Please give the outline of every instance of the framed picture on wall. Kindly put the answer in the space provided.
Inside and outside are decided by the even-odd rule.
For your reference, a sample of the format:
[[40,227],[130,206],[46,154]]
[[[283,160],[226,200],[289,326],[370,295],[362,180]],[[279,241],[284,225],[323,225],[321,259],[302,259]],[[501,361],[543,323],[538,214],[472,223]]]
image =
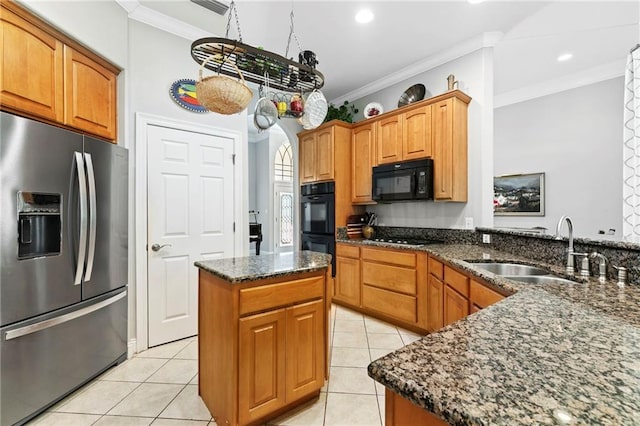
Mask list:
[[545,202],[544,179],[545,173],[541,173],[519,174],[498,176],[494,177],[494,198],[493,202],[494,212],[494,216],[545,216]]

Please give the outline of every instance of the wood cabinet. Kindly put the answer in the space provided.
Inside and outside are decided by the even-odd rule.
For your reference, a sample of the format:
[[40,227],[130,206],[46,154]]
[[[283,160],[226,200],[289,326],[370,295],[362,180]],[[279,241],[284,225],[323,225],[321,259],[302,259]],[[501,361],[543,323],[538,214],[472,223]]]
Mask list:
[[64,123],[77,129],[112,140],[116,140],[116,108],[117,76],[109,69],[69,46],[65,46],[64,50],[65,62],[64,72],[65,78],[65,94]]
[[438,417],[434,414],[416,405],[407,399],[386,388],[385,391],[385,426],[409,426],[413,425],[430,426],[448,426],[449,424]]
[[358,249],[358,247],[347,244],[337,244],[337,253],[336,292],[333,299],[338,303],[353,308],[370,315],[419,332],[425,332],[427,325],[426,311],[427,307],[426,297],[427,289],[426,266],[427,258],[426,253],[404,250],[396,250],[384,248],[360,247],[358,260],[356,251],[345,254],[346,249]]
[[360,306],[361,301],[360,266],[360,252],[359,247],[355,246],[337,243],[336,246],[336,267],[337,271],[335,281],[335,286],[334,299],[341,302],[354,306]]
[[433,123],[432,127],[433,137],[434,183],[434,199],[439,200],[462,202],[467,202],[467,110],[468,100],[460,97],[451,97],[432,104]]
[[440,261],[430,255],[428,260],[429,270],[429,279],[427,291],[428,300],[427,315],[427,328],[430,333],[442,327],[457,321],[503,299],[505,296],[490,288],[490,285],[483,283],[464,272]]
[[269,279],[242,284],[232,284],[201,269],[199,284],[199,393],[208,409],[220,424],[241,425],[261,423],[276,416],[300,403],[317,396],[325,382],[328,362],[328,306],[330,302],[327,295],[330,272],[322,271]]
[[116,82],[119,69],[61,33],[13,2],[3,0],[1,4],[0,55],[1,60],[0,75],[2,83],[0,91],[0,104],[4,110],[83,132],[113,141],[117,138],[117,87]]
[[432,157],[432,123],[431,104],[418,107],[411,108],[405,112],[395,114],[381,119],[377,121],[377,137],[378,163],[383,164]]
[[[300,179],[300,183],[308,183],[321,181],[334,180],[336,177],[336,162],[340,162],[339,167],[342,168],[342,164],[346,161],[347,167],[350,167],[350,149],[351,129],[350,124],[335,120],[316,129],[303,132],[298,135],[299,141]],[[342,153],[346,149],[348,152],[345,160],[338,153]]]
[[375,123],[369,122],[365,122],[354,127],[352,131],[352,202],[358,204],[370,204],[375,203],[372,198],[372,167],[377,166],[376,155],[376,144],[375,133],[376,127]]

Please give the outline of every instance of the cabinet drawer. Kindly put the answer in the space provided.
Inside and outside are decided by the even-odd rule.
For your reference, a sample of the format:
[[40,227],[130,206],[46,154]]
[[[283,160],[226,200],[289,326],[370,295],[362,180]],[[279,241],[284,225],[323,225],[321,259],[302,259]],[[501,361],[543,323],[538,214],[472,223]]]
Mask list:
[[359,247],[355,246],[348,245],[342,244],[337,244],[336,247],[336,256],[355,258],[359,258]]
[[415,269],[409,269],[395,266],[363,261],[362,266],[362,270],[363,284],[378,287],[397,292],[400,292],[415,296],[416,294],[416,273]]
[[324,277],[313,277],[284,283],[280,283],[244,289],[240,290],[239,299],[239,314],[243,315],[254,312],[261,311],[317,298],[323,297],[324,293]]
[[412,267],[416,267],[416,254],[412,252],[403,252],[390,250],[370,248],[365,248],[363,247],[361,251],[362,256],[362,260],[370,260],[379,262],[390,263],[403,266]]
[[436,277],[441,280],[443,280],[444,274],[443,269],[444,271],[444,264],[439,261],[431,257],[429,257],[428,263],[429,273],[430,273]]
[[469,297],[469,281],[468,277],[452,268],[448,266],[444,266],[444,279],[445,283],[452,287],[465,297]]
[[505,297],[499,293],[492,290],[478,282],[474,280],[471,280],[470,285],[470,301],[475,305],[481,308],[484,308],[501,300]]
[[416,297],[401,294],[369,286],[363,285],[363,307],[382,313],[388,316],[412,323],[417,323],[417,302]]

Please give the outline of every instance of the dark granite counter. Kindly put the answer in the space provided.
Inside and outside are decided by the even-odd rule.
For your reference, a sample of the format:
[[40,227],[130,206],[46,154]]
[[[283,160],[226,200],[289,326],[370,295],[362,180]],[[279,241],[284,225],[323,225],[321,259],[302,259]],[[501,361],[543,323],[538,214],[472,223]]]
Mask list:
[[301,251],[285,254],[277,254],[221,259],[195,262],[196,266],[231,283],[241,283],[277,277],[317,271],[328,268],[331,263],[331,256],[323,253],[308,251]]
[[[621,288],[613,282],[599,283],[595,278],[575,283],[526,284],[510,280],[475,267],[474,261],[512,261],[544,267],[559,275],[564,274],[561,266],[528,261],[525,250],[522,256],[499,251],[478,245],[446,244],[411,247],[406,249],[425,251],[480,278],[503,293],[512,295],[498,303],[427,336],[369,364],[369,375],[393,391],[454,425],[623,424],[640,424],[640,288],[632,284]],[[340,240],[348,244],[403,248],[385,243]]]

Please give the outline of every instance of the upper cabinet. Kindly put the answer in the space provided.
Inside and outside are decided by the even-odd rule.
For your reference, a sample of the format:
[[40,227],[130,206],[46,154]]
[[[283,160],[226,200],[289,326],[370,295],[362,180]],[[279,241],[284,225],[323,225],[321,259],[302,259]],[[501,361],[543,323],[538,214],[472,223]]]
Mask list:
[[314,130],[305,131],[298,134],[299,146],[299,158],[300,184],[333,180],[336,178],[336,168],[341,169],[340,165],[336,166],[336,162],[343,163],[343,156],[338,156],[336,150],[342,150],[350,145],[351,124],[335,120],[321,126]]
[[116,136],[116,93],[117,89],[116,74],[102,65],[70,47],[66,45],[64,50],[65,64],[64,70],[65,80],[65,112],[64,117],[65,124],[105,138],[114,140]]
[[114,141],[117,137],[116,82],[119,69],[54,29],[13,2],[3,0],[1,4],[0,57],[2,64],[0,71],[0,103],[3,110],[45,121]]
[[378,164],[392,163],[402,161],[429,158],[434,160],[434,199],[444,201],[467,202],[467,107],[471,98],[458,89],[384,114],[374,119],[376,128],[375,138]]
[[372,198],[372,167],[377,166],[376,157],[376,142],[375,138],[376,122],[362,122],[355,126],[352,131],[352,202],[358,204],[370,204],[375,203]]
[[378,155],[377,160],[379,164],[391,163],[408,160],[432,157],[432,135],[431,130],[432,126],[431,105],[426,105],[383,118],[377,121],[377,145]]
[[467,109],[469,98],[455,97],[450,97],[432,104],[432,110],[434,177],[434,198],[438,200],[462,202],[467,202]]
[[54,37],[12,12],[4,8],[3,2],[0,17],[1,24],[0,33],[0,55],[2,62],[0,69],[0,76],[1,85],[0,99],[3,106],[9,107],[17,111],[29,113],[49,120],[62,122],[63,118],[63,44]]

